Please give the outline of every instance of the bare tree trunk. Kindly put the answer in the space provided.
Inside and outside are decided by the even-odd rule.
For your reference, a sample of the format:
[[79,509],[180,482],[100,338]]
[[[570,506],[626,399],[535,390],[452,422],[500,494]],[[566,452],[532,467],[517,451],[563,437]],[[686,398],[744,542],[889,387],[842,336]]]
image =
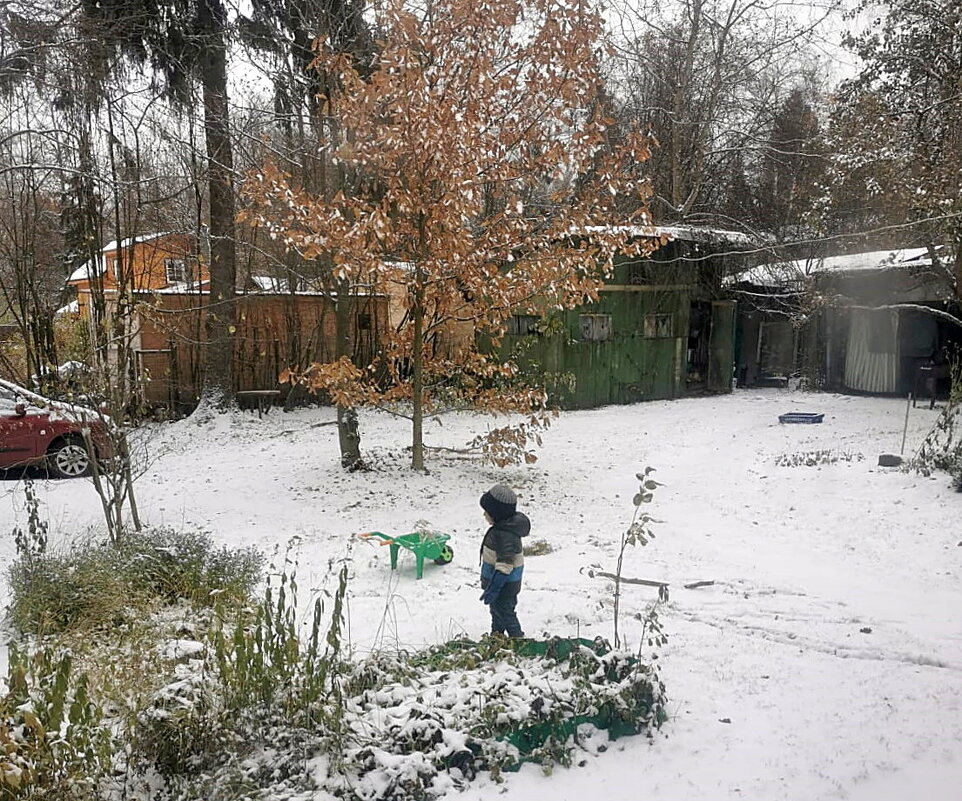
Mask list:
[[[338,436],[342,466],[350,470],[362,469],[364,465],[360,452],[360,437],[357,413],[354,408],[338,404],[337,411]],[[336,292],[335,307],[336,359],[350,354],[351,336],[351,322],[354,300],[349,296],[350,288],[348,282],[338,281],[335,285]]]
[[[95,487],[102,500],[109,537],[115,544],[123,538],[127,526],[124,515],[125,506],[131,510],[131,523],[138,532],[142,527],[137,509],[133,477],[130,465],[130,451],[124,424],[137,397],[138,388],[135,380],[132,342],[134,270],[139,214],[141,204],[140,185],[134,174],[135,198],[129,198],[124,191],[124,182],[132,177],[121,174],[115,154],[115,145],[123,135],[123,125],[119,133],[115,128],[114,103],[108,99],[105,109],[111,144],[108,150],[109,175],[113,194],[115,238],[118,243],[114,265],[116,284],[115,304],[110,320],[110,334],[102,367],[102,380],[104,393],[108,399],[110,416],[115,423],[106,425],[113,452],[114,469],[104,474],[100,473],[97,451],[89,437],[85,437]],[[120,247],[125,230],[129,233],[129,245],[124,249]],[[141,154],[138,147],[135,154],[139,160]],[[113,361],[109,355],[111,350],[114,354]]]
[[423,420],[423,360],[424,338],[424,295],[423,278],[418,267],[414,291],[415,295],[412,310],[413,329],[412,356],[413,363],[412,390],[412,469],[424,471]]
[[691,8],[691,27],[685,51],[684,65],[675,88],[672,105],[671,148],[671,202],[674,210],[682,208],[687,192],[685,185],[686,167],[683,162],[685,151],[690,143],[690,133],[691,121],[682,122],[695,112],[688,106],[689,88],[693,79],[694,60],[702,19],[702,0],[693,0]]
[[131,465],[129,444],[125,433],[119,440],[121,446],[122,460],[122,469],[124,473],[123,483],[127,491],[127,503],[131,516],[131,522],[135,531],[142,531],[142,524],[139,515],[139,510],[134,490],[134,480]]
[[208,403],[221,407],[229,405],[233,397],[233,350],[235,327],[236,254],[234,232],[234,217],[233,158],[230,138],[227,87],[225,26],[226,14],[221,0],[202,0],[198,12],[201,28],[210,34],[201,63],[201,78],[205,116],[204,121],[207,156],[210,211],[210,289],[206,323],[207,347],[204,396]]
[[954,258],[953,265],[954,291],[956,299],[962,300],[962,230],[957,230],[956,235],[953,237],[954,241]]

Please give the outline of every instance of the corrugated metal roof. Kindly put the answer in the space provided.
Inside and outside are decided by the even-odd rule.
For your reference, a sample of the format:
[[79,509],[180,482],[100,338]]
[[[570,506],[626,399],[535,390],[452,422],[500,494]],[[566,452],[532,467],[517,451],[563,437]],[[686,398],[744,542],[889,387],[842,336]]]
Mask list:
[[[847,274],[859,272],[896,270],[931,266],[928,248],[904,248],[898,249],[880,250],[820,258],[766,263],[741,272],[730,279],[732,283],[742,282],[765,286],[787,287],[802,283],[809,277],[828,274]],[[935,250],[942,251],[941,245]]]

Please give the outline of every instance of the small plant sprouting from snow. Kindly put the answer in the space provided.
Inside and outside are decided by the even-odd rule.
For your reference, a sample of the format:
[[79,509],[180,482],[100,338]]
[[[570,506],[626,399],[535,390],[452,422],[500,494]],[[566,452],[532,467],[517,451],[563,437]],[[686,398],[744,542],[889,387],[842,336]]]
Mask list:
[[843,462],[864,461],[864,454],[830,449],[818,449],[782,455],[776,458],[775,464],[781,467],[818,466]]
[[40,503],[33,486],[33,481],[25,477],[23,484],[28,523],[26,531],[18,526],[13,529],[12,533],[18,558],[29,561],[42,557],[47,553],[49,526],[47,520],[40,514]]
[[537,556],[546,555],[551,553],[555,550],[548,540],[542,538],[533,541],[533,542],[525,544],[524,551],[526,557],[531,556]]
[[[614,608],[613,613],[615,646],[619,647],[621,643],[619,623],[623,560],[628,546],[645,546],[656,537],[651,525],[658,521],[646,512],[642,512],[643,506],[652,502],[655,490],[662,485],[650,476],[655,472],[655,468],[647,466],[642,473],[635,474],[639,484],[637,492],[633,497],[634,512],[630,525],[621,535],[615,574]],[[659,588],[659,600],[667,601],[667,587]],[[648,616],[655,612],[654,607]]]

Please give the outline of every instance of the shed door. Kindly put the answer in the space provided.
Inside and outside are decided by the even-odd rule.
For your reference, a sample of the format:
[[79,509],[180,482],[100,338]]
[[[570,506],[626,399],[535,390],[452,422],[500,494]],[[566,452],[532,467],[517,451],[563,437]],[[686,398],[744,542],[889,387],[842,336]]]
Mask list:
[[786,377],[792,372],[794,361],[794,326],[786,320],[767,320],[761,322],[759,328],[758,356],[759,370],[760,375],[766,377]]
[[734,350],[735,306],[734,301],[713,301],[710,342],[709,364],[707,390],[715,392],[730,392],[732,387]]
[[896,311],[887,309],[875,310],[853,309],[851,319],[845,365],[844,383],[848,389],[873,393],[895,393],[898,389],[899,345],[899,317]]

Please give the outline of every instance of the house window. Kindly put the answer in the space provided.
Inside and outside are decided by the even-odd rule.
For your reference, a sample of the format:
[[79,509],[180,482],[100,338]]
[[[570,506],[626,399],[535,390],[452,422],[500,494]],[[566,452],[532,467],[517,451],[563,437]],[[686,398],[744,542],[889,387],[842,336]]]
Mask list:
[[164,261],[166,280],[168,284],[186,283],[187,279],[186,263],[184,259],[165,258]]
[[581,314],[579,318],[581,337],[583,341],[605,341],[610,339],[611,335],[611,315],[605,314]]
[[673,327],[673,314],[649,314],[644,317],[644,338],[671,338],[674,336]]
[[513,315],[507,322],[506,333],[509,335],[519,336],[534,335],[539,333],[538,326],[540,321],[539,317],[532,315]]
[[364,312],[359,312],[357,315],[357,329],[363,331],[371,330],[371,314]]

